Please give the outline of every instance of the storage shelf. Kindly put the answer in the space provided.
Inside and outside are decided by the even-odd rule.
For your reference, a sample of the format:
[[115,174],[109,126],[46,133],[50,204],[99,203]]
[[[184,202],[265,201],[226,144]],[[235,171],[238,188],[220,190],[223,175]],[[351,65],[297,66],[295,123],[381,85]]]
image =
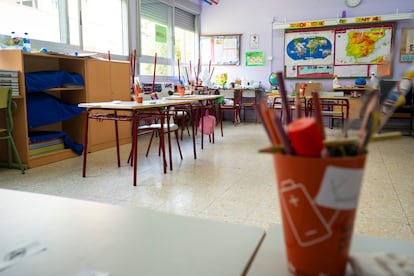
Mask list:
[[60,87],[58,88],[53,88],[45,90],[44,90],[45,92],[62,91],[80,91],[86,89],[83,87]]
[[70,149],[65,149],[61,150],[57,150],[52,152],[40,154],[38,155],[29,157],[29,160],[28,164],[30,168],[36,167],[63,160],[68,158],[79,157]]

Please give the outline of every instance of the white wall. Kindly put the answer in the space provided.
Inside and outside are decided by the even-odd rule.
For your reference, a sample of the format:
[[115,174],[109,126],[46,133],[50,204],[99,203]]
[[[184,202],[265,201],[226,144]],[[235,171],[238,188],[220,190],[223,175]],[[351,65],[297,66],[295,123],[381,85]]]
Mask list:
[[[203,2],[201,16],[201,34],[242,34],[241,47],[241,66],[216,66],[214,73],[227,72],[230,81],[237,77],[244,77],[248,80],[261,81],[265,86],[269,86],[268,79],[270,72],[283,71],[284,35],[284,30],[272,30],[272,21],[304,21],[336,18],[345,10],[348,17],[390,14],[398,12],[414,12],[414,0],[363,0],[361,5],[355,8],[349,8],[344,4],[344,0],[257,0],[253,1],[241,0],[221,0],[218,5],[209,5]],[[272,57],[272,61],[267,60],[264,67],[246,67],[244,55],[246,51],[250,51],[249,46],[249,38],[252,33],[259,34],[260,38],[258,51],[264,51],[266,56]],[[398,55],[401,27],[414,27],[413,19],[404,21],[399,21],[396,25],[395,38],[397,53]],[[393,68],[393,79],[399,79],[408,67],[408,63],[400,63],[396,58]],[[330,90],[332,86],[332,80],[322,80],[324,90]],[[288,88],[297,80],[286,80],[286,87]],[[354,80],[340,80],[341,84],[353,83]]]

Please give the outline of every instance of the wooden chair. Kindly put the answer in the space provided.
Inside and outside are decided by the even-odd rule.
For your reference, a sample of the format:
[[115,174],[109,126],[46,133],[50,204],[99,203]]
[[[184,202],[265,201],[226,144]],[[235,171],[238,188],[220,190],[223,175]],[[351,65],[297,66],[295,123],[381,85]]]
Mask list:
[[225,99],[224,100],[221,104],[221,110],[223,114],[226,112],[232,112],[233,114],[233,122],[235,126],[240,123],[240,113],[242,105],[242,100],[243,94],[242,90],[234,90],[234,97]]
[[[320,101],[321,108],[321,112],[323,117],[329,117],[329,128],[333,128],[335,119],[341,119],[341,127],[344,127],[344,123],[347,118],[348,120],[349,114],[349,101],[346,99],[325,99],[321,98]],[[307,104],[308,115],[312,117],[312,112],[316,109],[312,102],[312,99],[308,99]]]
[[[7,168],[18,167],[21,171],[23,175],[25,172],[25,167],[22,163],[20,156],[15,143],[13,137],[12,133],[14,125],[12,111],[12,89],[8,87],[0,87],[0,111],[3,111],[4,118],[4,125],[0,125],[0,140],[7,140]],[[12,156],[12,152],[14,153],[17,162],[16,166]]]
[[252,92],[250,91],[244,91],[243,94],[241,108],[243,112],[243,121],[246,121],[246,111],[249,110],[253,111],[255,115],[255,122],[257,122],[257,114],[255,108],[255,107],[260,99],[261,95],[262,89],[254,89],[254,95],[249,95],[247,94]]
[[[280,97],[275,97],[273,101],[273,108],[277,110],[278,111],[280,120],[283,121],[283,117],[285,112],[283,107],[282,98]],[[296,110],[296,97],[289,97],[288,100],[288,107],[289,113],[291,118],[293,118]],[[301,97],[299,98],[300,104],[301,111],[300,109],[300,111],[302,115],[307,115],[306,98],[307,97]]]

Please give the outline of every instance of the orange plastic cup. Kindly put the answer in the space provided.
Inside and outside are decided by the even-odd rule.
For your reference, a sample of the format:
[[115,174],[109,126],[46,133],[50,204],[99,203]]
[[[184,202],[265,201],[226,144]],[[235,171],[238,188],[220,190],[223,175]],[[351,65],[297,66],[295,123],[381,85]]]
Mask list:
[[184,96],[185,94],[185,88],[182,86],[178,86],[177,89],[180,96]]
[[286,248],[288,268],[294,275],[344,275],[349,255],[349,250],[353,232],[353,228],[365,163],[366,155],[351,157],[336,157],[326,158],[304,157],[280,154],[274,154],[274,162],[281,209],[285,244]]
[[138,96],[135,97],[136,102],[138,103],[142,103],[143,101],[143,97],[138,95]]

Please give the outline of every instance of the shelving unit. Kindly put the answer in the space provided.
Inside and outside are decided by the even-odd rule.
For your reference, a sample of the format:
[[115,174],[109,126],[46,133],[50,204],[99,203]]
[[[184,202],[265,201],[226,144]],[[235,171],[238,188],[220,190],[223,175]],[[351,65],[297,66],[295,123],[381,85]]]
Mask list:
[[[15,124],[13,134],[22,161],[30,168],[36,167],[61,160],[78,156],[70,148],[34,156],[29,156],[29,135],[27,115],[27,94],[25,84],[24,74],[29,72],[56,71],[60,70],[80,74],[84,79],[85,87],[67,87],[48,89],[43,92],[59,98],[64,102],[75,105],[81,102],[94,101],[109,101],[114,99],[129,100],[129,63],[112,61],[97,60],[92,58],[40,53],[25,53],[20,50],[0,50],[0,69],[19,70],[19,76],[20,96],[12,97],[16,105],[13,115]],[[58,131],[64,131],[76,143],[83,144],[85,120],[83,114],[68,120],[29,130]],[[89,126],[89,131],[102,133],[99,141],[90,141],[90,150],[93,151],[115,146],[115,137],[113,125],[109,125],[96,123]],[[126,143],[130,141],[130,127],[126,125],[121,127],[120,131],[121,143]],[[0,143],[0,161],[6,160],[7,149],[5,143]],[[94,134],[88,137],[98,136]]]

